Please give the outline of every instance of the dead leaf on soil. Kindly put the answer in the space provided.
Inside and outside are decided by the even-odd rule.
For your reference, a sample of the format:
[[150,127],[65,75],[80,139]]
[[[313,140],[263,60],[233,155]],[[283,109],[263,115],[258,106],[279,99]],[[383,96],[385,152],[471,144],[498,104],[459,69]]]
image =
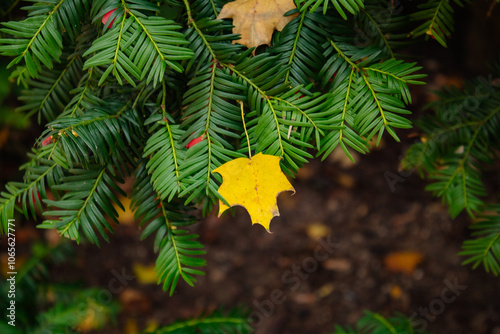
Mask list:
[[119,298],[122,306],[122,309],[125,314],[140,314],[140,313],[144,314],[150,312],[152,306],[151,301],[145,293],[139,290],[131,288],[125,288],[120,294]]
[[309,237],[310,238],[314,240],[318,240],[327,236],[331,233],[331,229],[327,226],[323,224],[319,223],[312,223],[314,224],[309,224],[306,228],[306,232]]
[[286,25],[290,21],[295,18],[298,14],[287,16],[282,16],[287,12],[296,8],[293,0],[236,0],[236,1],[225,4],[217,18],[217,19],[232,18],[234,27],[232,32],[236,34],[241,34],[241,39],[233,42],[242,44],[249,48],[271,43],[272,35],[275,29],[281,31]]
[[133,271],[136,277],[138,282],[141,284],[154,284],[156,283],[158,279],[157,274],[155,271],[155,264],[143,266],[142,264],[138,263],[134,263],[133,266]]
[[125,208],[124,212],[115,202],[113,205],[116,211],[118,212],[119,216],[118,215],[118,220],[121,225],[132,225],[135,221],[134,217],[134,213],[135,212],[130,209],[131,199],[127,197],[121,196],[120,195],[119,199],[122,204]]
[[139,333],[139,329],[138,327],[137,320],[134,318],[128,318],[125,323],[124,330],[124,334],[135,334]]
[[335,285],[332,283],[328,283],[318,288],[320,289],[316,290],[316,294],[319,298],[323,298],[326,297],[332,293],[335,289]]
[[392,299],[399,299],[402,297],[403,293],[403,292],[400,286],[398,285],[392,285],[390,291],[390,295]]
[[8,128],[4,128],[0,130],[0,149],[7,143],[8,143],[9,134],[9,130]]
[[315,303],[317,299],[315,295],[312,293],[295,293],[291,295],[291,298],[295,303],[300,304],[304,304],[308,305],[313,304]]
[[351,270],[352,266],[349,260],[341,258],[336,258],[338,259],[327,259],[327,260],[323,262],[323,267],[328,270],[340,272],[348,272]]
[[[279,165],[280,157],[259,153],[250,159],[246,158],[240,158],[227,162],[211,172],[218,173],[223,177],[223,182],[219,189],[219,193],[227,202],[231,206],[243,206],[248,212],[251,218],[253,224],[261,224],[269,231],[270,222],[273,217],[279,216],[279,212],[276,199],[279,194],[284,191],[295,191],[293,187],[281,170]],[[219,216],[229,207],[221,201],[219,201]]]
[[406,274],[412,274],[418,264],[422,261],[423,257],[421,253],[410,251],[404,251],[400,252],[395,252],[387,254],[384,259],[384,263],[388,270],[394,272],[402,272]]

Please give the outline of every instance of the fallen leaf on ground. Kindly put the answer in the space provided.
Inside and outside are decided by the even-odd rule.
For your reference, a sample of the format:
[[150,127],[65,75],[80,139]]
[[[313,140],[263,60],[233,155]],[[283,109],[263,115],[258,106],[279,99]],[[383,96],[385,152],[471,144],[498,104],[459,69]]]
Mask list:
[[135,334],[139,333],[139,331],[137,321],[135,318],[128,318],[125,323],[124,334]]
[[402,272],[408,274],[412,274],[418,264],[422,261],[423,257],[421,253],[410,251],[405,251],[401,252],[396,252],[387,254],[384,259],[384,263],[388,270],[394,272]]
[[337,176],[337,180],[340,185],[345,188],[353,188],[356,184],[356,179],[352,176],[348,174],[344,173],[338,173]]
[[350,262],[346,259],[327,259],[327,260],[323,262],[323,267],[328,270],[342,272],[346,272],[350,271],[352,267]]
[[241,39],[233,42],[242,44],[249,48],[271,43],[272,35],[275,29],[281,31],[286,25],[290,21],[295,18],[298,14],[287,16],[282,16],[287,12],[296,8],[293,0],[236,0],[236,1],[225,4],[217,18],[217,19],[232,18],[234,27],[232,32],[236,34],[241,34]]
[[298,304],[311,304],[315,303],[317,299],[315,295],[312,293],[295,293],[291,295],[291,299]]
[[320,289],[316,290],[316,294],[319,298],[323,298],[331,294],[335,289],[335,285],[332,283],[328,283],[318,288]]
[[403,293],[401,287],[398,285],[394,285],[391,287],[390,294],[391,298],[394,299],[400,299]]
[[270,222],[273,217],[279,216],[279,212],[276,199],[279,194],[284,191],[295,191],[293,187],[281,170],[279,165],[280,157],[259,153],[250,159],[246,158],[240,158],[227,162],[211,172],[218,173],[223,177],[223,182],[219,189],[219,193],[227,202],[230,206],[228,206],[219,200],[219,217],[227,209],[231,206],[242,206],[247,210],[251,218],[253,224],[261,224],[269,231]]
[[125,288],[120,294],[119,298],[122,305],[123,314],[144,314],[150,312],[152,306],[151,301],[145,293],[141,291],[131,288]]
[[127,197],[121,196],[120,195],[119,199],[122,204],[125,208],[125,212],[115,203],[113,203],[114,209],[118,212],[119,216],[118,215],[118,220],[121,225],[129,225],[133,224],[135,220],[134,217],[134,213],[135,212],[130,209],[131,199]]
[[325,237],[331,234],[331,229],[327,226],[323,224],[319,223],[312,223],[314,224],[309,224],[306,228],[306,232],[309,237],[314,240],[317,240]]
[[7,143],[8,143],[9,134],[9,130],[8,128],[4,128],[0,130],[0,149]]
[[136,277],[138,282],[142,284],[154,284],[156,283],[158,278],[156,273],[155,270],[155,264],[144,266],[143,265],[139,263],[135,263],[134,265],[133,263],[133,271]]

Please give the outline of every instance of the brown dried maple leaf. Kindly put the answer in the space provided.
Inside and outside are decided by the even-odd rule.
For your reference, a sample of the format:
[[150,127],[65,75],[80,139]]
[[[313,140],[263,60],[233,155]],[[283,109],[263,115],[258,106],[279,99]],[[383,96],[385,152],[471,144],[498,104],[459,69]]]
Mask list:
[[225,4],[217,19],[232,18],[234,27],[232,33],[241,34],[241,39],[233,42],[243,44],[249,48],[271,43],[272,35],[275,29],[281,31],[286,25],[290,21],[295,18],[298,14],[287,16],[282,16],[287,12],[296,8],[293,0],[236,0],[236,1]]

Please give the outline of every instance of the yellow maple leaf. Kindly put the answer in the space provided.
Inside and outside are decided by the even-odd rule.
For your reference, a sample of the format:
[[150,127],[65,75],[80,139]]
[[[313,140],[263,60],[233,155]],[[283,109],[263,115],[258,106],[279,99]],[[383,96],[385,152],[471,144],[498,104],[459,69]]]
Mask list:
[[[273,217],[279,216],[278,208],[276,199],[279,194],[284,191],[295,191],[293,187],[281,170],[279,165],[280,157],[259,153],[250,159],[246,158],[240,158],[227,162],[211,172],[221,174],[223,178],[223,182],[218,191],[226,201],[232,206],[239,205],[245,207],[249,214],[253,224],[260,224],[264,226],[268,232],[270,223]],[[221,201],[219,201],[219,216],[229,207]]]
[[132,267],[132,269],[136,277],[137,281],[141,284],[153,284],[157,282],[158,278],[158,277],[155,270],[155,264],[147,265],[143,265],[139,263],[134,263]]
[[298,15],[282,16],[287,12],[296,8],[293,0],[236,0],[236,1],[225,4],[217,18],[217,19],[232,18],[234,27],[232,32],[236,34],[241,34],[241,39],[237,41],[233,41],[233,43],[239,43],[249,48],[258,46],[264,44],[270,44],[274,29],[281,31],[286,25],[289,22]]

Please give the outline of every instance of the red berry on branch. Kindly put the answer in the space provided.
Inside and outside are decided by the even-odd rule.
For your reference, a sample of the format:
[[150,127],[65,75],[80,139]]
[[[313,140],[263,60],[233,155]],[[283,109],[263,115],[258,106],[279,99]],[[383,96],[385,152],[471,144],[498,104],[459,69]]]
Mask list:
[[48,145],[48,144],[52,143],[53,137],[51,134],[50,136],[45,139],[42,141],[42,145],[43,147]]
[[[33,204],[36,204],[35,193],[34,191],[32,194],[32,200]],[[37,188],[36,193],[39,201],[40,199],[41,201],[41,196]]]
[[337,73],[337,71],[335,71],[332,76],[329,80],[329,82],[332,82],[335,77],[336,77]]
[[[116,10],[117,9],[113,9],[105,14],[102,18],[102,22],[105,26],[111,16]],[[108,28],[112,26],[114,22],[116,17],[114,18],[113,18],[111,22],[108,26]]]
[[187,149],[188,147],[188,149],[195,145],[203,140],[204,140],[205,135],[203,133],[202,135],[190,141],[186,146]]
[[[435,40],[436,39],[434,35],[434,32],[432,30],[428,30],[426,33],[431,36],[431,38]],[[442,29],[440,28],[439,27],[439,31],[443,36],[447,36],[446,35]],[[438,33],[437,30],[436,33]]]

